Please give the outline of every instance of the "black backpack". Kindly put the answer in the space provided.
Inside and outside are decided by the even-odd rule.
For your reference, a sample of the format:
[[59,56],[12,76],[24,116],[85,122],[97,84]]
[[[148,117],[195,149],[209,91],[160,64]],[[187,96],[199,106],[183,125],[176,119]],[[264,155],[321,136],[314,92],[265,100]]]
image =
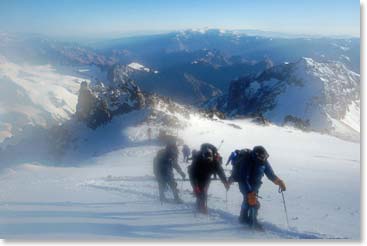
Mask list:
[[246,165],[246,163],[250,156],[251,152],[251,150],[249,149],[242,149],[235,158],[233,162],[233,165],[231,177],[234,180],[232,181],[239,182],[240,180],[240,175],[241,167],[242,165]]

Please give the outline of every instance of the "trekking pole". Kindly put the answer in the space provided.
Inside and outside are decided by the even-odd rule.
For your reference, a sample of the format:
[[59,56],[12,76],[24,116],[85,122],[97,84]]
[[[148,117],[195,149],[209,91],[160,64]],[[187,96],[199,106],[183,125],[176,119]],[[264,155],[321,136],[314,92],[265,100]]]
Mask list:
[[221,142],[218,147],[217,150],[218,152],[221,147],[224,141],[225,140],[221,140]]
[[288,216],[286,204],[283,191],[282,192],[281,188],[279,188],[278,192],[281,193],[282,196],[284,209],[286,217],[287,224],[288,228],[290,228]]
[[226,190],[226,209],[228,212],[228,190]]

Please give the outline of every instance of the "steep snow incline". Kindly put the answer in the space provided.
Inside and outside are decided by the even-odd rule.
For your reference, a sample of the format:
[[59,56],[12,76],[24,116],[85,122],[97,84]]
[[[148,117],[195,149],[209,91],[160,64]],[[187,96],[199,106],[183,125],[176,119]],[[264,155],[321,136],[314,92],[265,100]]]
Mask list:
[[[72,114],[74,114],[77,102],[77,95],[81,81],[86,80],[79,77],[64,75],[60,73],[53,67],[49,65],[40,66],[20,65],[9,62],[2,58],[0,58],[0,125],[0,129],[6,125],[8,126],[8,136],[28,124],[47,126],[69,119]],[[0,136],[0,143],[4,137]]]
[[[283,128],[275,126],[261,127],[245,121],[217,121],[203,119],[192,114],[189,120],[180,115],[175,115],[181,120],[186,120],[189,126],[183,130],[177,130],[179,136],[192,148],[198,148],[202,142],[217,144],[224,140],[220,150],[225,160],[233,149],[249,147],[260,144],[264,145],[270,153],[270,160],[276,173],[286,182],[288,188],[285,195],[292,229],[286,229],[285,217],[280,196],[277,192],[277,187],[265,179],[260,195],[261,208],[259,218],[264,224],[266,232],[262,233],[251,231],[246,227],[238,225],[237,220],[242,197],[235,183],[228,193],[228,203],[223,185],[217,181],[213,181],[210,187],[208,204],[210,208],[209,217],[193,213],[194,198],[191,193],[189,182],[177,182],[185,203],[181,205],[169,204],[161,204],[158,200],[157,185],[153,178],[152,161],[159,147],[155,141],[148,142],[146,135],[148,124],[135,125],[122,129],[116,128],[124,124],[114,122],[129,118],[129,114],[113,120],[117,134],[127,134],[129,141],[121,148],[80,162],[77,167],[48,167],[40,163],[25,163],[19,166],[2,170],[0,180],[2,191],[0,197],[0,232],[2,238],[61,238],[65,239],[78,238],[92,239],[97,238],[183,239],[190,240],[201,239],[244,240],[253,239],[314,238],[347,238],[358,239],[360,235],[360,159],[359,144],[347,142],[330,136],[313,133],[306,133],[290,128]],[[90,137],[83,135],[86,143],[103,135],[93,136],[95,131],[90,131]],[[150,124],[154,136],[161,126]],[[180,163],[181,167],[186,171],[186,164]],[[106,147],[103,141],[100,147]],[[102,134],[102,130],[96,134]]]
[[[277,87],[283,86],[278,95],[276,95],[274,108],[265,112],[265,115],[279,123],[283,123],[284,119],[287,115],[291,115],[306,121],[310,121],[311,128],[320,129],[327,129],[331,127],[330,123],[330,119],[341,120],[347,115],[349,105],[359,100],[359,84],[360,76],[349,70],[341,63],[318,63],[309,58],[303,58],[295,64],[280,66],[267,74],[263,78],[259,78],[260,82],[268,87],[276,86]],[[271,82],[266,79],[270,75],[273,79],[279,76],[283,78]],[[359,111],[352,112],[359,115]]]
[[353,102],[349,105],[347,112],[345,116],[341,121],[346,124],[357,132],[360,133],[360,100]]

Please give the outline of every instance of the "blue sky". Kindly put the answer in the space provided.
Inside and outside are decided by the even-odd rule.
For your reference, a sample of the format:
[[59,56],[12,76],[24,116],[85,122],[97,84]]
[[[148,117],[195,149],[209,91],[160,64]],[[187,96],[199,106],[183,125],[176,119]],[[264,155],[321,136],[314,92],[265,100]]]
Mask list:
[[225,0],[187,0],[183,1],[173,0],[90,0],[50,0],[46,1],[40,0],[0,0],[0,30],[33,33],[40,33],[49,35],[70,37],[75,36],[106,36],[120,34],[154,32],[192,28],[200,28],[205,27],[231,29],[251,29],[300,34],[337,35],[348,35],[359,36],[360,24],[359,0]]

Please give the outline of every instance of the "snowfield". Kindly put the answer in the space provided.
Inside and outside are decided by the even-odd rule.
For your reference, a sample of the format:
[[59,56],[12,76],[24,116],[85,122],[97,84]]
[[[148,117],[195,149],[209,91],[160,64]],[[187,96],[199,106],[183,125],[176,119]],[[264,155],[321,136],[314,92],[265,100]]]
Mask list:
[[89,83],[94,83],[98,81],[107,81],[107,72],[102,70],[94,65],[74,66],[70,65],[56,66],[48,64],[43,65],[16,64],[9,61],[0,54],[0,142],[20,131],[27,125],[38,125],[44,127],[50,127],[69,120],[75,112],[81,82],[85,81]]
[[[107,146],[103,144],[111,138],[116,148],[109,146],[110,150],[73,164],[66,162],[61,166],[51,166],[46,163],[21,163],[1,170],[0,183],[2,190],[0,194],[0,237],[7,239],[141,239],[225,240],[278,239],[348,239],[359,240],[360,234],[360,144],[341,140],[332,136],[304,132],[290,128],[256,125],[246,120],[229,121],[225,120],[208,120],[192,114],[189,119],[179,115],[175,115],[181,120],[186,122],[188,127],[174,130],[191,148],[199,148],[200,144],[208,142],[218,145],[224,139],[220,152],[225,161],[232,150],[240,148],[251,148],[255,145],[263,145],[270,154],[270,161],[277,175],[285,181],[287,188],[285,195],[291,228],[287,228],[281,196],[277,191],[277,187],[264,177],[260,196],[262,197],[259,218],[264,225],[265,232],[257,232],[238,224],[237,220],[242,200],[237,184],[232,185],[228,193],[226,203],[226,192],[220,181],[212,181],[209,191],[209,216],[194,213],[194,200],[189,182],[185,181],[177,181],[184,204],[159,203],[157,186],[153,174],[152,161],[157,151],[162,147],[154,140],[148,141],[146,134],[148,127],[152,127],[153,134],[157,134],[160,126],[155,124],[139,123],[136,111],[113,119],[110,125],[90,132],[82,138],[85,143],[97,139],[90,145],[91,151]],[[180,155],[180,166],[186,171],[187,164],[183,163]],[[122,138],[121,142],[117,143],[116,138]],[[229,175],[229,165],[225,171]],[[124,128],[117,128],[123,124]]]
[[145,67],[145,66],[140,64],[136,62],[132,62],[127,65],[127,67],[132,69],[134,70],[148,72],[152,72],[156,74],[159,72],[156,70],[154,70],[150,68]]
[[60,72],[54,67],[50,65],[20,65],[8,61],[0,56],[0,143],[6,138],[21,130],[25,125],[39,125],[44,127],[48,127],[70,119],[71,115],[75,113],[79,88],[82,81],[91,81],[78,74],[74,75],[68,75]]

